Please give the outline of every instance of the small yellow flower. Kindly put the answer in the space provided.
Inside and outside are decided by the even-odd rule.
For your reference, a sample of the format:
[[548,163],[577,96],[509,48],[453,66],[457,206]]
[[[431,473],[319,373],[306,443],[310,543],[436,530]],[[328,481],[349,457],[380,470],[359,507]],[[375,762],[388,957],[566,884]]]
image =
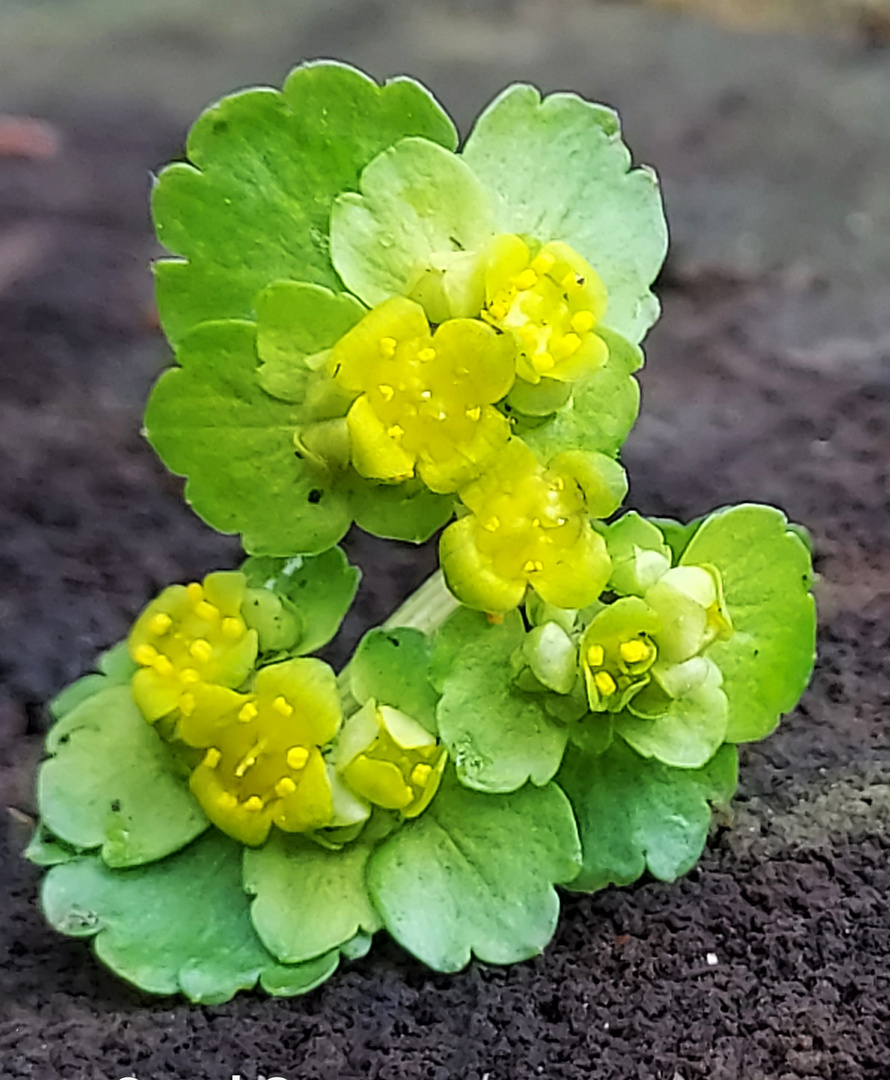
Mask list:
[[413,719],[398,710],[385,705],[378,706],[372,699],[345,723],[336,752],[336,768],[346,785],[361,798],[386,809],[398,810],[404,818],[415,818],[426,808],[437,790],[446,764],[447,752],[428,731]]
[[480,473],[488,461],[509,440],[509,421],[492,405],[508,393],[514,380],[513,349],[509,338],[475,319],[452,319],[440,325],[434,334],[419,303],[397,296],[373,309],[333,347],[330,360],[331,371],[338,385],[358,395],[346,416],[354,468],[365,477],[392,483],[402,482],[417,473],[430,490],[448,494]]
[[592,603],[604,588],[610,574],[610,562],[604,541],[590,524],[590,514],[612,513],[624,491],[611,492],[598,473],[596,459],[571,452],[554,458],[549,467],[543,467],[524,443],[514,437],[481,478],[460,491],[461,499],[470,512],[445,529],[440,544],[440,559],[449,588],[460,601],[470,607],[489,612],[505,612],[517,607],[530,585],[544,601],[562,608],[582,608]]
[[572,381],[602,365],[608,357],[608,346],[594,331],[606,311],[607,293],[601,280],[586,260],[565,243],[554,241],[546,244],[533,256],[527,244],[518,235],[502,234],[493,238],[488,249],[485,276],[485,304],[480,317],[512,336],[516,345],[516,373],[523,380],[536,385],[543,378]]
[[253,694],[242,694],[217,686],[203,686],[196,689],[194,710],[180,721],[179,735],[187,744],[205,749],[204,758],[191,774],[191,788],[208,817],[217,827],[247,845],[263,844],[273,823],[288,832],[309,832],[332,824],[333,802],[330,778],[320,749],[335,737],[342,721],[336,678],[330,668],[320,660],[299,658],[260,669]]
[[656,639],[661,628],[661,619],[641,598],[629,597],[618,600],[601,610],[593,619],[582,636],[580,647],[580,658],[587,688],[588,700],[593,711],[619,712],[641,690],[650,682],[652,668],[658,658]]
[[217,572],[207,576],[202,583],[170,586],[148,605],[136,621],[129,637],[130,656],[141,667],[132,678],[133,698],[148,721],[153,723],[184,705],[187,711],[195,687],[203,682],[234,688],[243,683],[253,668],[258,648],[256,631],[247,627],[240,613],[246,589],[246,577],[238,572]]

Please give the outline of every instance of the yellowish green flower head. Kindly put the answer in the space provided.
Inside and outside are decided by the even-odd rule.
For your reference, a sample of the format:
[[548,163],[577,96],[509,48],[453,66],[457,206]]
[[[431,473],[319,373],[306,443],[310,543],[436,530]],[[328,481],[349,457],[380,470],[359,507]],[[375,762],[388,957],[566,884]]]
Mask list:
[[476,476],[510,437],[509,421],[492,405],[506,395],[515,381],[511,340],[478,320],[453,318],[433,331],[420,304],[398,296],[377,306],[333,346],[330,362],[335,381],[344,389],[358,394],[346,416],[353,466],[364,477],[391,483],[407,480],[416,473],[433,492],[449,494]]
[[642,599],[627,597],[603,608],[591,621],[581,638],[580,657],[591,710],[599,712],[617,712],[626,707],[633,697],[649,683],[653,666],[659,654],[655,640],[661,627],[661,619]]
[[485,254],[484,303],[481,313],[482,319],[510,335],[515,343],[516,374],[523,380],[536,385],[544,377],[568,383],[596,370],[608,358],[608,346],[594,331],[607,309],[606,287],[588,262],[567,244],[555,241],[542,245],[534,257],[528,244],[519,236],[502,234],[493,238]]
[[459,493],[469,512],[446,529],[440,542],[440,560],[450,590],[466,606],[493,613],[506,612],[518,606],[530,586],[547,602],[563,608],[581,608],[593,603],[605,586],[610,572],[610,561],[604,540],[591,526],[590,514],[605,515],[614,511],[624,494],[622,470],[613,461],[567,451],[543,466],[523,441],[513,438],[484,474]]
[[447,759],[447,752],[425,728],[412,718],[391,706],[377,705],[372,698],[345,723],[336,754],[336,770],[350,790],[370,803],[391,810],[398,810],[404,819],[416,817],[427,807],[438,789]]
[[135,623],[129,638],[129,653],[139,667],[131,682],[134,699],[148,721],[152,723],[180,708],[184,696],[187,704],[197,685],[207,683],[233,688],[240,686],[250,674],[257,656],[258,642],[256,631],[247,627],[240,610],[246,593],[246,578],[239,572],[217,572],[207,576],[202,583],[169,586],[146,607]]
[[321,749],[338,733],[342,718],[336,678],[330,668],[320,660],[301,658],[267,666],[258,672],[254,691],[244,694],[218,686],[199,685],[181,719],[178,734],[187,744],[206,750],[202,761],[194,770],[189,784],[208,818],[223,831],[247,845],[263,844],[273,824],[285,831],[305,833],[331,825],[333,817],[332,787]]

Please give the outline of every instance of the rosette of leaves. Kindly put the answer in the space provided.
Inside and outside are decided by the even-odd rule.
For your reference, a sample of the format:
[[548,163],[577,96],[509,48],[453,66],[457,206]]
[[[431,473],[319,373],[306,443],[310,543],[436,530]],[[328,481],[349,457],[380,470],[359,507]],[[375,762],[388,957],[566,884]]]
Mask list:
[[[338,542],[353,520],[376,535],[418,541],[432,535],[454,512],[454,492],[481,472],[514,428],[543,462],[566,450],[615,457],[637,415],[638,389],[632,373],[643,362],[638,343],[658,313],[650,287],[665,255],[666,231],[654,174],[632,166],[613,111],[566,93],[543,98],[531,86],[511,86],[483,113],[460,152],[453,124],[427,90],[408,78],[378,85],[351,67],[327,62],[303,65],[292,72],[282,91],[257,88],[224,99],[201,116],[188,137],[188,161],[170,166],[159,175],[152,203],[159,238],[174,257],[155,264],[159,310],[178,362],[156,384],[145,417],[149,438],[171,470],[188,478],[186,496],[198,514],[220,531],[241,533],[249,553],[272,555],[319,552]],[[375,358],[400,365],[400,382],[380,375]],[[469,375],[452,366],[469,349],[474,359]]]
[[[227,733],[252,724],[264,700],[202,679],[229,678],[247,643],[257,639],[255,682],[272,672],[307,673],[309,698],[328,709],[317,689],[320,661],[298,659],[308,649],[323,644],[336,630],[355,589],[356,574],[336,549],[317,557],[249,559],[239,575],[210,575],[201,590],[166,591],[141,614],[131,639],[100,658],[98,670],[58,695],[38,787],[41,822],[27,855],[47,869],[41,900],[49,922],[63,933],[91,939],[97,957],[120,976],[151,993],[181,993],[195,1002],[215,1003],[256,985],[272,995],[304,994],[331,976],[343,959],[359,959],[382,927],[428,965],[443,971],[459,970],[473,956],[500,964],[539,954],[555,930],[559,904],[554,885],[574,879],[581,859],[578,835],[569,800],[555,784],[528,788],[504,798],[472,792],[458,782],[436,729],[437,693],[430,678],[431,642],[417,629],[375,630],[366,635],[340,681],[347,719],[325,752],[329,774],[346,795],[353,819],[295,825],[286,813],[261,835],[242,834],[244,814],[204,815],[203,793],[188,781],[208,767],[198,732],[219,719],[202,708],[202,689],[246,701],[248,711],[214,734],[225,750]],[[171,714],[142,713],[133,698],[134,677],[150,669],[178,688]],[[174,663],[180,655],[182,664],[198,664],[201,680],[176,681],[159,655]],[[300,696],[291,679],[278,686],[294,702]],[[154,656],[144,654],[146,635],[155,635]],[[238,637],[222,620],[244,620]],[[239,613],[217,606],[236,598]],[[240,775],[249,778],[252,759],[244,759]],[[514,841],[519,831],[530,838],[519,850]]]

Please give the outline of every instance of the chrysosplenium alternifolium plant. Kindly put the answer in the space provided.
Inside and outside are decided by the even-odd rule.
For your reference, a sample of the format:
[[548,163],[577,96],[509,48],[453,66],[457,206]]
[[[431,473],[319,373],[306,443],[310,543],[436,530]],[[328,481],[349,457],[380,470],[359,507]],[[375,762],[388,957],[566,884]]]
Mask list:
[[[537,955],[553,934],[559,909],[555,885],[588,892],[650,873],[668,882],[690,869],[704,848],[713,803],[728,804],[736,785],[736,744],[766,737],[805,688],[815,655],[812,575],[806,535],[769,506],[728,507],[688,525],[618,512],[628,487],[617,455],[638,413],[639,343],[659,312],[650,288],[666,252],[666,232],[655,175],[632,167],[613,112],[573,96],[511,86],[484,112],[459,152],[453,124],[427,91],[408,78],[381,86],[340,63],[298,67],[281,91],[256,89],[226,98],[199,118],[188,139],[188,159],[161,172],[152,201],[159,237],[172,256],[156,264],[159,311],[177,361],[156,383],[147,407],[146,433],[205,522],[242,537],[248,557],[239,569],[168,587],[140,614],[128,638],[57,699],[39,784],[41,823],[28,855],[48,869],[42,894],[47,918],[64,933],[94,937],[96,954],[118,974],[147,990],[216,1003],[258,983],[270,994],[300,994],[327,979],[343,958],[361,957],[382,928],[431,968],[455,972],[472,957],[501,964]],[[352,523],[380,537],[423,542],[441,528],[441,570],[362,643],[340,676],[312,654],[334,637],[359,581],[337,544]]]

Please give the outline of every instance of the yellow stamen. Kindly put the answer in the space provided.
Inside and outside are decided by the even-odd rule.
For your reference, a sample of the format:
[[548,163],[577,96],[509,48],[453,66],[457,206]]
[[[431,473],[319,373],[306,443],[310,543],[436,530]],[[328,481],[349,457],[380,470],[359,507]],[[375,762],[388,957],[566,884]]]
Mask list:
[[501,525],[500,519],[496,516],[492,516],[484,526],[485,529],[490,532],[495,532]]
[[206,752],[202,764],[211,769],[215,769],[220,763],[222,756],[221,751],[215,747],[211,747]]
[[598,667],[603,664],[605,656],[604,647],[598,644],[589,645],[587,652],[587,659],[589,664],[594,667]]
[[198,638],[193,641],[189,647],[189,654],[200,662],[205,663],[213,656],[213,648],[206,639]]
[[572,356],[581,347],[581,338],[576,334],[571,333],[564,335],[562,341],[562,351],[566,357]]
[[470,419],[475,422],[479,420],[481,416],[481,406],[477,406],[466,410],[466,416]]
[[246,723],[252,721],[258,714],[258,709],[252,702],[248,702],[239,710],[238,717],[239,721]]
[[195,611],[199,618],[208,621],[216,619],[220,614],[219,609],[212,604],[206,601],[202,601],[196,605]]
[[223,810],[233,810],[239,804],[237,799],[231,792],[221,792],[217,797],[217,803]]
[[273,702],[273,709],[284,717],[288,717],[292,715],[294,710],[293,706],[282,696],[278,696]]
[[250,812],[257,812],[263,809],[263,804],[262,799],[258,796],[254,795],[248,798],[243,804],[245,809]]
[[162,636],[169,630],[172,625],[172,620],[170,616],[165,613],[158,613],[149,621],[149,629],[151,633],[157,636]]
[[161,654],[156,657],[152,662],[151,666],[160,676],[166,678],[173,674],[174,666],[169,658]]
[[396,339],[391,337],[385,337],[380,340],[380,350],[383,356],[387,358],[393,357],[395,353],[397,345]]
[[647,659],[649,655],[649,649],[645,642],[641,640],[631,640],[621,644],[619,650],[621,657],[628,663],[637,663]]
[[601,670],[594,675],[594,682],[597,689],[602,696],[609,696],[615,693],[617,689],[617,685],[612,677],[608,672]]
[[549,352],[542,352],[533,356],[533,364],[536,370],[540,372],[544,372],[550,370],[555,366],[555,362],[552,356]]
[[230,639],[234,640],[240,637],[244,631],[245,627],[241,619],[233,617],[228,617],[222,620],[221,629],[223,634]]
[[200,681],[200,676],[197,670],[190,668],[186,668],[182,670],[180,677],[183,683],[189,684],[190,683],[194,683]]
[[240,779],[245,775],[247,771],[255,765],[259,754],[263,748],[263,743],[259,740],[239,762],[235,770],[235,776]]
[[194,695],[190,693],[185,693],[180,697],[179,704],[179,709],[182,714],[187,717],[192,715],[196,705],[196,701]]
[[378,389],[385,402],[391,401],[394,395],[394,388],[386,384],[379,384]]
[[538,283],[538,276],[534,269],[529,267],[514,278],[515,285],[518,290],[527,290],[532,288]]
[[309,751],[304,747],[296,746],[291,748],[287,751],[286,758],[288,766],[293,770],[298,771],[304,768],[309,758]]
[[589,332],[593,327],[595,323],[595,319],[593,313],[588,310],[583,310],[575,313],[571,319],[571,325],[573,330],[578,334],[583,334]]
[[194,582],[188,584],[186,591],[188,599],[195,606],[203,600],[203,589],[200,583]]
[[436,352],[434,348],[430,347],[427,347],[420,350],[417,354],[417,358],[422,362],[429,362],[436,358]]
[[421,788],[426,784],[432,773],[432,767],[424,763],[419,763],[412,769],[411,778],[412,783]]
[[432,395],[430,390],[423,390],[420,394],[420,398],[425,401],[429,400]]
[[388,428],[386,434],[393,439],[401,439],[404,435],[404,430],[399,424],[394,424]]
[[142,665],[147,666],[151,665],[155,659],[159,654],[152,645],[144,644],[137,647],[134,654],[137,662]]
[[556,261],[554,256],[548,252],[541,252],[533,259],[530,265],[531,269],[540,275],[547,274],[552,268]]
[[281,799],[296,791],[297,786],[291,778],[287,777],[282,777],[276,784],[274,789],[276,793]]

